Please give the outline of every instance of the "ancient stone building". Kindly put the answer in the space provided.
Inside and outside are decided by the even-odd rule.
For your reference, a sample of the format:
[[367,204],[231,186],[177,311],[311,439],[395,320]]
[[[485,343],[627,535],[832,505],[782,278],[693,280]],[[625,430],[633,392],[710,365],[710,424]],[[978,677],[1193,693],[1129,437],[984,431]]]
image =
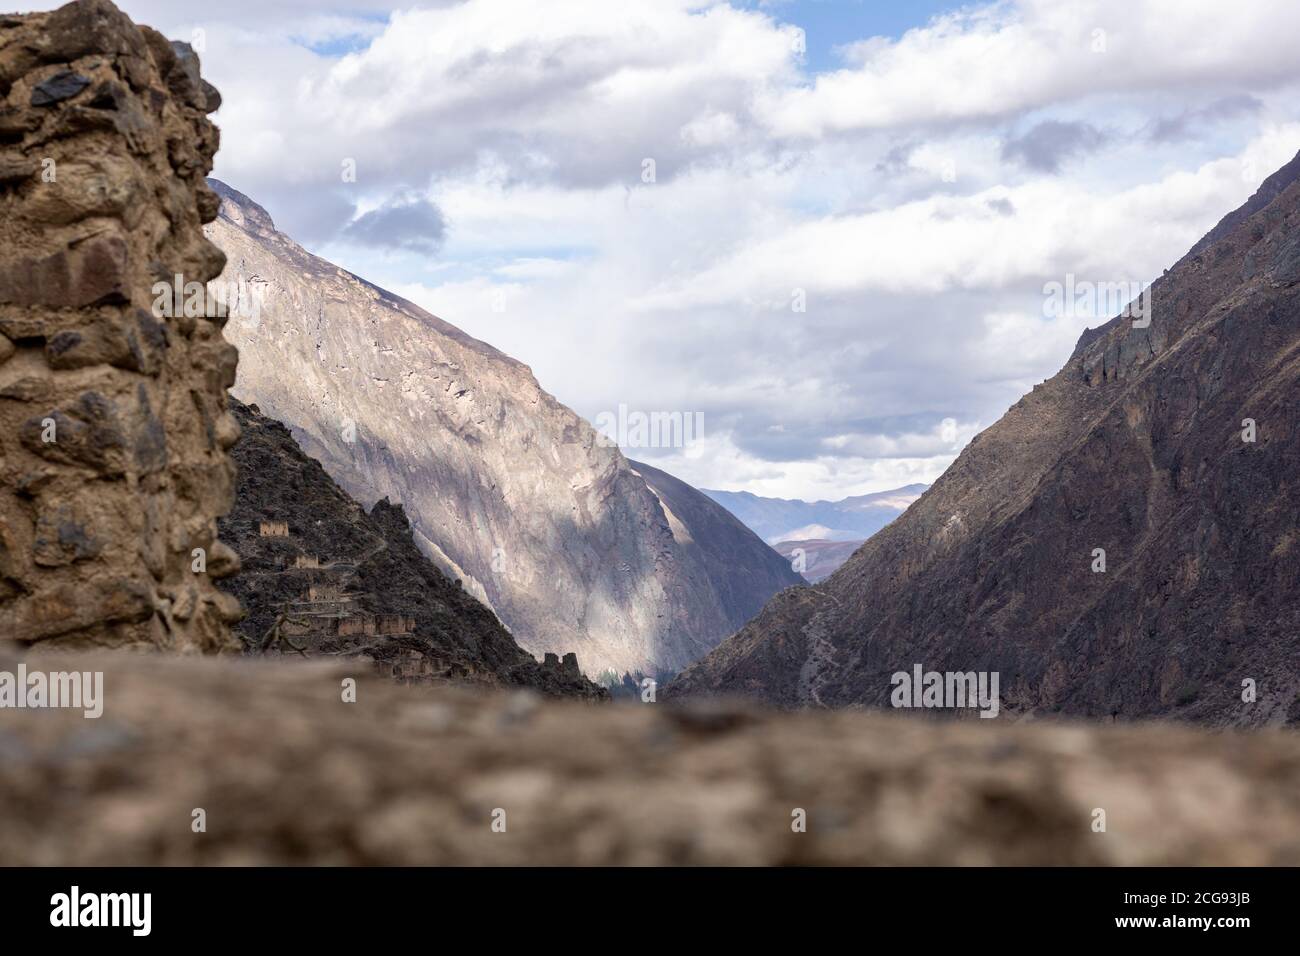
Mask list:
[[307,602],[337,602],[349,599],[339,586],[330,584],[314,584],[309,586],[306,598]]
[[134,645],[212,652],[236,645],[226,625],[240,614],[237,600],[216,590],[211,580],[237,571],[236,554],[217,540],[215,519],[230,503],[234,475],[226,451],[239,435],[224,394],[235,378],[237,351],[222,338],[222,317],[205,302],[205,284],[220,274],[226,257],[201,232],[217,214],[218,198],[204,185],[219,138],[207,117],[221,102],[215,89],[201,79],[195,52],[131,21],[107,0],[79,0],[52,12],[0,17],[0,636],[43,646]]
[[380,617],[378,624],[378,630],[381,635],[394,635],[409,634],[414,632],[416,625],[414,617],[407,615],[385,615]]
[[334,633],[339,637],[360,636],[373,636],[376,632],[374,619],[370,617],[356,616],[345,616],[338,619],[335,625]]

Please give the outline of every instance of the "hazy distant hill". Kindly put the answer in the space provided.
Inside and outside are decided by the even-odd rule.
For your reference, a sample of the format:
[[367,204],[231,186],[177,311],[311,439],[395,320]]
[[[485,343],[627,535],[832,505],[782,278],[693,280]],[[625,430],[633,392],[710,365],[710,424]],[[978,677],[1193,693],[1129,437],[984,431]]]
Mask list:
[[846,498],[838,501],[806,501],[762,497],[746,492],[731,492],[703,489],[704,493],[725,507],[769,544],[792,539],[818,539],[832,541],[861,541],[871,536],[899,515],[929,487],[924,484],[912,484],[897,489]]
[[860,540],[836,541],[821,539],[791,539],[776,543],[774,547],[807,582],[817,583],[825,579],[846,562],[864,542]]

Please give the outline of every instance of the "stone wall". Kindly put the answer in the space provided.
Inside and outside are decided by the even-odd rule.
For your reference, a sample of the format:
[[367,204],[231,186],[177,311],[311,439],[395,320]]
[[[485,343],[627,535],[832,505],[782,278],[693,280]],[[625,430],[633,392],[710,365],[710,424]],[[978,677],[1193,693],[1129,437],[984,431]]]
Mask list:
[[[229,507],[234,475],[226,451],[239,435],[224,393],[234,381],[237,351],[221,337],[222,318],[207,303],[203,285],[220,274],[226,258],[201,232],[217,213],[218,199],[205,185],[219,133],[206,117],[221,101],[215,89],[201,80],[196,53],[147,27],[138,27],[106,0],[80,0],[49,13],[0,17],[0,635],[47,646],[145,646],[212,652],[236,645],[226,625],[240,615],[238,603],[211,584],[239,567],[234,552],[216,540],[216,517]],[[178,286],[183,294],[161,294],[159,283]]]

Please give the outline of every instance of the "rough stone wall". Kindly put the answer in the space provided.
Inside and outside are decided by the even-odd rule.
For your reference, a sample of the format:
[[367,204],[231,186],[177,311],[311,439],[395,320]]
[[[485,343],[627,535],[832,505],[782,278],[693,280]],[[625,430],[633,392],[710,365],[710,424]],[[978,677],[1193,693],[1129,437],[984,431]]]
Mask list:
[[221,337],[221,321],[203,301],[158,296],[158,282],[204,283],[220,274],[226,258],[201,232],[218,212],[218,198],[205,186],[219,134],[206,117],[221,102],[215,89],[201,80],[195,52],[147,27],[138,27],[106,0],[80,0],[48,13],[0,17],[0,635],[28,643],[63,646],[144,646],[213,652],[235,645],[226,624],[239,616],[238,601],[217,591],[210,580],[238,570],[235,553],[216,540],[216,518],[230,503],[234,474],[225,451],[239,435],[224,394],[234,380],[237,351]]

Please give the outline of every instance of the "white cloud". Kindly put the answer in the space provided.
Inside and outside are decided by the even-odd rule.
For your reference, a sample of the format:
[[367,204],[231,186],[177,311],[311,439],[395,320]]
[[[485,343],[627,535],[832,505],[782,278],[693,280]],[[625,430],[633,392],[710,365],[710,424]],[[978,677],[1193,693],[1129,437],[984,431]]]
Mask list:
[[629,454],[679,477],[696,487],[728,491],[747,491],[761,496],[815,500],[838,500],[850,493],[862,494],[891,489],[915,483],[933,483],[952,461],[953,454],[907,458],[868,458],[859,456],[825,455],[775,466],[738,448],[726,434],[715,436],[684,452],[652,457],[631,449]]
[[1046,106],[1109,93],[1145,93],[1204,84],[1212,86],[1243,84],[1264,88],[1295,81],[1294,37],[1300,32],[1300,6],[1280,0],[1241,0],[1227,16],[1220,0],[1023,0],[972,7],[940,18],[893,41],[872,38],[846,50],[851,67],[819,77],[809,88],[773,92],[765,102],[764,115],[774,134],[819,137],[834,132],[1002,118]]
[[[927,297],[959,289],[1034,289],[1036,278],[1072,272],[1092,275],[1095,281],[1149,280],[1171,263],[1172,250],[1185,250],[1223,213],[1246,199],[1257,184],[1242,173],[1280,165],[1300,142],[1300,124],[1271,130],[1240,157],[1217,159],[1190,171],[1172,171],[1156,181],[1117,191],[1081,190],[1077,182],[1044,177],[1010,188],[1000,186],[963,196],[938,195],[876,211],[795,222],[769,236],[756,236],[720,261],[658,289],[633,304],[639,309],[683,309],[723,303],[748,303],[760,308],[789,310],[790,289],[805,288],[812,297],[865,290]],[[995,202],[1009,202],[1015,213],[1006,216],[993,207]]]
[[[1149,281],[1300,148],[1300,66],[1293,55],[1300,5],[1280,0],[1180,0],[1024,0],[974,5],[892,40],[844,34],[845,68],[808,76],[792,48],[798,4],[764,4],[746,11],[708,0],[468,0],[397,9],[377,0],[125,1],[126,11],[181,38],[205,29],[204,72],[224,93],[217,174],[267,206],[282,227],[315,251],[414,301],[532,366],[542,384],[587,417],[618,407],[704,413],[704,441],[650,460],[698,486],[830,499],[936,478],[966,439],[1063,363],[1089,316],[1044,317],[1042,283],[1072,274],[1095,281]],[[419,198],[441,215],[443,242],[382,244],[347,222]],[[344,158],[356,160],[357,183],[340,181]],[[655,159],[655,183],[642,182],[643,159]],[[791,309],[799,289],[807,311]]]

